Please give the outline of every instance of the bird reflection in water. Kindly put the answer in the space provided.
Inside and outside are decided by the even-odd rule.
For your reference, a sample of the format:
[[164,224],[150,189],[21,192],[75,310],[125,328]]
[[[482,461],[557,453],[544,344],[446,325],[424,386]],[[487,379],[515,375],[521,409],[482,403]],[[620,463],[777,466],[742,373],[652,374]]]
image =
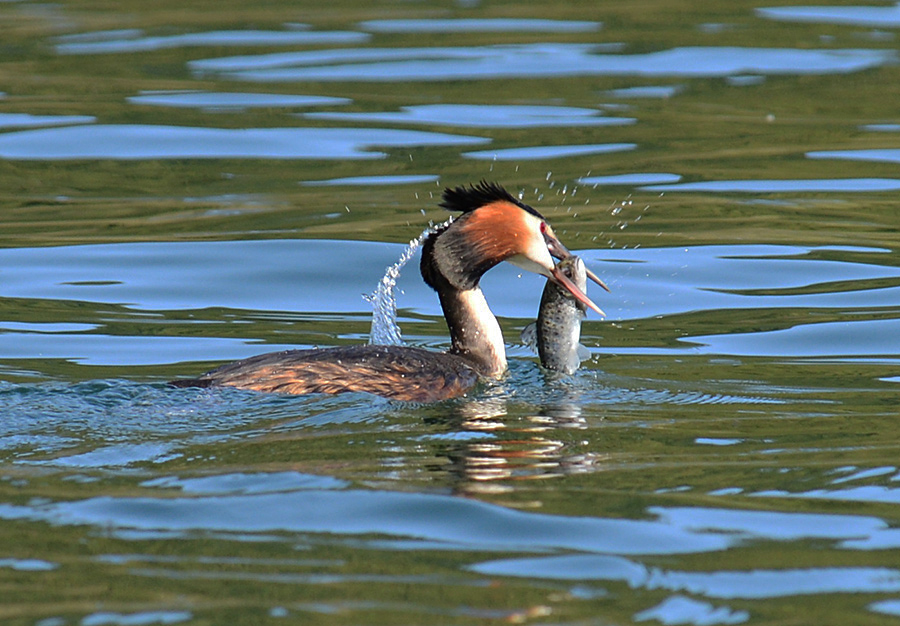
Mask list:
[[475,399],[454,406],[452,412],[441,417],[426,420],[434,424],[441,423],[458,431],[486,434],[484,438],[442,440],[438,454],[450,462],[439,468],[454,476],[457,492],[474,494],[498,494],[514,491],[514,482],[553,478],[576,474],[591,473],[601,469],[606,459],[604,454],[576,451],[585,442],[565,440],[554,436],[562,429],[583,430],[588,428],[578,402],[564,400],[544,405],[536,413],[512,419],[507,410],[509,400],[504,396]]

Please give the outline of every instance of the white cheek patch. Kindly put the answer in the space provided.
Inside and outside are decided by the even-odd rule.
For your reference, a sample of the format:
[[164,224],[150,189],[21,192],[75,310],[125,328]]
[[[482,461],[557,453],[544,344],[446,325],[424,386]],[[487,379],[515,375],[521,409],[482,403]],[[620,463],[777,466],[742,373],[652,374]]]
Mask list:
[[[547,276],[554,266],[554,262],[544,238],[543,228],[549,228],[544,221],[537,217],[523,212],[522,217],[524,224],[524,232],[528,233],[528,240],[519,254],[507,260],[524,270]],[[548,231],[552,234],[552,230]]]
[[[543,265],[532,260],[531,255],[527,256],[520,254],[511,257],[507,259],[508,262],[526,271],[549,277],[551,273],[549,269]],[[553,263],[548,251],[543,246],[543,250],[546,256],[546,261],[552,269]]]

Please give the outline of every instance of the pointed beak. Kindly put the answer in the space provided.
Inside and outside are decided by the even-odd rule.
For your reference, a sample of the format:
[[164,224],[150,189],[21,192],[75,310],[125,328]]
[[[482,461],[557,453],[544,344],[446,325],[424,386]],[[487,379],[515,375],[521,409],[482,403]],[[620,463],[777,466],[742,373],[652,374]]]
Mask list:
[[610,293],[610,288],[595,274],[589,269],[590,268],[585,267],[585,272],[588,278],[592,280],[606,291]]
[[593,310],[605,318],[605,313],[576,285],[557,267],[554,267],[551,273],[550,279],[560,286],[567,290],[575,299]]
[[[570,257],[575,256],[555,237],[545,232],[544,236],[549,251],[552,256],[559,260],[563,260]],[[610,292],[609,288],[596,274],[586,267],[585,268],[586,276],[593,281],[606,291]],[[594,309],[599,310],[593,305],[587,305]]]

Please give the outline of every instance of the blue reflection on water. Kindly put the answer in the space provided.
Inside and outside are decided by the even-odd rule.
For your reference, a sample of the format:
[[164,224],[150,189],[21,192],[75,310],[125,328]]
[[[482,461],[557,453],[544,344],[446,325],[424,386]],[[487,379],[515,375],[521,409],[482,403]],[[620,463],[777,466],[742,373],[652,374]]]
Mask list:
[[900,149],[859,149],[857,150],[812,151],[806,153],[807,158],[820,159],[838,159],[881,162],[900,163]]
[[[0,267],[17,268],[5,274],[0,297],[119,304],[139,314],[224,307],[240,311],[280,312],[282,319],[300,323],[325,317],[371,314],[371,307],[360,294],[370,293],[404,247],[397,244],[318,240],[268,240],[264,241],[139,243],[0,250]],[[888,250],[853,248],[854,260],[840,260],[840,249],[787,246],[703,246],[699,247],[578,251],[579,255],[614,288],[612,294],[604,295],[602,304],[613,320],[640,319],[687,313],[780,308],[840,309],[859,311],[900,306],[900,268],[881,263]],[[0,348],[9,357],[72,358],[95,364],[142,364],[239,358],[262,352],[301,345],[257,344],[244,338],[207,336],[215,331],[210,327],[202,337],[132,336],[106,333],[96,325],[28,325],[0,320]],[[726,354],[795,357],[870,357],[900,353],[900,320],[880,315],[878,319],[819,320],[751,333],[727,333],[680,337],[681,348],[668,343],[610,348],[594,345],[593,352]],[[495,312],[503,318],[534,319],[544,280],[502,265],[488,273],[481,283]],[[436,296],[409,267],[398,279],[399,308],[437,317],[441,315]],[[844,283],[840,289],[830,288],[831,283]],[[335,265],[334,257],[348,260]]]
[[873,132],[900,132],[900,124],[867,124],[861,126],[861,129]]
[[789,492],[781,490],[764,491],[753,494],[757,496],[802,498],[857,502],[878,502],[900,504],[900,488],[875,485],[868,485],[855,487],[835,489],[819,489],[803,492]]
[[703,335],[687,337],[680,340],[690,344],[697,344],[691,351],[697,354],[724,354],[736,356],[825,357],[859,357],[883,355],[893,358],[900,353],[900,319],[826,322],[802,324],[781,330],[722,335]]
[[873,603],[868,606],[869,609],[873,611],[889,615],[900,617],[900,600],[893,599],[895,600],[887,600]]
[[285,344],[267,343],[241,338],[143,336],[118,335],[100,332],[59,334],[52,335],[15,332],[0,332],[0,353],[7,359],[24,359],[33,358],[70,360],[84,365],[119,366],[149,365],[195,361],[199,359],[208,361],[227,360],[249,357],[262,352],[298,348],[309,348],[314,346],[296,343]]
[[262,128],[236,129],[124,124],[120,125],[98,125],[24,131],[0,134],[0,158],[28,160],[228,158],[297,159],[376,159],[386,157],[385,153],[373,150],[375,146],[392,147],[450,146],[489,143],[485,138],[398,129],[314,128]]
[[173,445],[165,443],[126,443],[96,449],[88,452],[67,456],[58,457],[48,461],[39,463],[49,465],[72,468],[108,468],[125,466],[133,463],[147,461],[161,462],[175,457],[171,453]]
[[[349,64],[361,63],[363,68],[377,68],[380,64],[394,62],[435,62],[446,63],[491,62],[510,57],[517,58],[537,55],[549,62],[562,57],[579,57],[592,51],[608,49],[608,45],[565,44],[542,44],[527,45],[456,47],[323,49],[306,51],[223,57],[189,61],[188,67],[199,74],[223,72],[230,76],[239,72],[254,72],[249,75],[241,73],[240,78],[257,80],[278,79],[280,69],[289,73],[284,76],[294,77],[295,66],[330,66],[345,67]],[[352,74],[355,80],[363,78],[365,71]]]
[[482,105],[439,104],[402,107],[400,112],[364,112],[356,113],[334,112],[320,112],[301,114],[305,118],[331,120],[423,124],[431,124],[480,128],[514,128],[627,125],[636,122],[634,118],[605,117],[601,111],[594,109],[558,106],[522,105]]
[[672,97],[684,91],[685,87],[682,85],[666,85],[662,86],[644,86],[616,89],[603,92],[607,95],[618,98],[657,98],[664,99]]
[[147,91],[127,99],[131,104],[187,108],[218,109],[238,110],[262,107],[290,107],[329,106],[349,104],[352,100],[345,98],[311,95],[271,94],[259,93],[233,93],[190,91]]
[[101,611],[86,615],[80,622],[81,626],[149,626],[157,624],[175,624],[189,620],[193,618],[193,614],[187,611],[147,611],[123,614],[119,613]]
[[74,124],[87,124],[92,123],[97,120],[94,116],[72,115],[36,115],[21,113],[0,113],[0,128],[16,128],[27,127],[56,126]]
[[759,16],[770,19],[793,22],[829,23],[887,28],[894,27],[900,27],[900,2],[893,7],[881,6],[789,6],[760,8],[755,10]]
[[626,582],[631,588],[660,589],[687,592],[712,598],[733,599],[753,599],[829,593],[879,593],[900,591],[900,570],[887,568],[847,567],[832,567],[799,569],[697,572],[672,571],[644,566],[622,557],[586,555],[574,555],[489,561],[475,566],[471,570],[484,574],[565,580],[601,580]]
[[[849,567],[706,572],[666,570],[641,563],[640,556],[706,553],[738,547],[749,541],[863,541],[891,531],[883,520],[865,516],[694,508],[648,508],[657,519],[641,520],[574,517],[519,511],[479,501],[443,495],[332,488],[307,489],[288,484],[287,491],[269,492],[265,487],[265,473],[253,477],[252,494],[181,497],[100,497],[64,502],[34,502],[26,505],[0,504],[0,515],[3,519],[41,521],[64,525],[93,525],[112,531],[192,532],[198,530],[245,534],[280,532],[327,533],[334,535],[378,534],[396,538],[414,538],[444,545],[445,550],[546,552],[550,555],[519,557],[477,563],[469,568],[481,574],[553,579],[622,581],[634,588],[686,591],[712,598],[765,598],[824,593],[867,593],[900,591],[900,571],[891,568]],[[272,484],[284,484],[285,473],[277,473]],[[177,479],[159,486],[179,486]],[[190,481],[180,483],[190,489]]]
[[58,564],[38,559],[26,559],[4,558],[0,560],[0,568],[7,568],[18,571],[36,572],[51,571],[59,568]]
[[538,43],[457,48],[438,47],[420,48],[377,48],[330,50],[207,59],[189,62],[191,69],[199,73],[223,73],[225,78],[252,81],[420,81],[555,77],[595,75],[717,77],[746,74],[826,74],[854,72],[881,66],[896,59],[896,52],[891,50],[857,49],[823,50],[778,48],[687,47],[642,54],[601,54],[602,48],[589,44]]
[[366,176],[348,177],[320,180],[303,181],[302,184],[308,186],[374,186],[393,185],[420,184],[439,181],[439,175],[385,175],[381,176]]
[[184,47],[217,46],[262,46],[336,44],[358,43],[368,40],[370,36],[364,33],[345,31],[272,31],[250,30],[215,31],[163,36],[141,36],[141,31],[112,31],[120,36],[106,36],[110,31],[95,37],[84,37],[80,40],[71,38],[59,40],[55,47],[58,54],[100,54],[141,52]]
[[497,18],[493,19],[386,19],[365,21],[358,24],[359,29],[371,32],[386,33],[437,33],[460,32],[533,32],[556,33],[593,32],[601,29],[602,23],[593,21],[573,21],[569,20]]
[[675,183],[681,180],[682,176],[670,173],[632,173],[627,174],[583,177],[577,181],[581,184],[588,185],[645,185],[671,183]]
[[694,530],[662,521],[574,517],[523,512],[479,501],[443,495],[348,489],[344,490],[309,490],[272,494],[159,498],[151,497],[98,497],[84,500],[23,505],[0,504],[0,518],[41,520],[55,524],[98,525],[109,528],[182,531],[201,530],[236,532],[319,532],[337,534],[380,534],[396,537],[413,537],[467,546],[476,550],[483,546],[495,551],[501,545],[513,550],[567,549],[618,555],[685,554],[724,550],[742,542],[750,536],[710,529]]
[[143,482],[141,486],[159,488],[176,488],[186,493],[232,495],[262,493],[273,493],[317,489],[334,489],[345,488],[349,486],[347,482],[332,477],[307,474],[291,471],[284,472],[223,474],[191,478],[180,478],[176,476],[167,476]]
[[636,149],[637,144],[631,143],[614,143],[612,144],[564,145],[548,146],[533,146],[503,149],[466,152],[462,156],[469,158],[480,160],[515,161],[540,160],[571,157],[618,152]]
[[719,624],[738,624],[749,620],[750,615],[746,610],[734,611],[726,607],[715,607],[711,604],[678,595],[668,598],[658,605],[633,615],[635,622],[655,620],[667,626],[671,625],[690,624],[698,626],[713,626]]
[[[851,179],[803,179],[781,180],[731,180],[649,185],[640,188],[646,191],[675,192],[759,193],[798,193],[821,192],[879,192],[900,190],[900,179],[870,178],[853,178]],[[822,155],[817,158],[836,158],[837,153],[810,153],[809,156]],[[848,155],[840,158],[855,158]],[[856,158],[864,158],[860,154]]]
[[[360,294],[369,292],[404,249],[404,245],[369,242],[294,239],[254,241],[130,243],[33,248],[0,249],[0,267],[14,267],[17,271],[7,273],[0,288],[1,297],[52,299],[123,304],[137,310],[155,311],[224,307],[247,310],[328,313],[367,313],[371,310]],[[770,245],[618,249],[577,251],[614,289],[605,304],[623,320],[696,311],[778,307],[816,307],[897,306],[900,302],[900,287],[880,284],[874,289],[867,281],[900,278],[900,268],[879,263],[889,250],[856,247],[845,251],[866,255],[865,262],[815,257],[837,249]],[[506,317],[532,318],[544,280],[502,264],[484,276],[484,289],[497,312]],[[400,278],[404,299],[399,305],[431,315],[441,315],[432,291],[423,284],[416,270],[407,269]],[[857,289],[830,290],[827,285],[834,282],[857,283]],[[822,285],[808,293],[797,293],[793,290]],[[334,265],[336,255],[349,262]],[[53,327],[54,333],[67,330]]]

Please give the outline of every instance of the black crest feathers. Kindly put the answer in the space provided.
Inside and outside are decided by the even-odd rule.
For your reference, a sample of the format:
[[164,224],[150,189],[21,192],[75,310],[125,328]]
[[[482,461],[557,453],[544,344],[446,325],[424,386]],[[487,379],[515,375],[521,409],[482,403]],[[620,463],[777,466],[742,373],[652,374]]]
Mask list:
[[459,211],[465,213],[472,211],[480,207],[494,202],[503,201],[511,203],[541,219],[545,219],[538,211],[513,196],[502,186],[494,182],[488,182],[483,180],[477,184],[444,189],[440,206],[451,211]]

